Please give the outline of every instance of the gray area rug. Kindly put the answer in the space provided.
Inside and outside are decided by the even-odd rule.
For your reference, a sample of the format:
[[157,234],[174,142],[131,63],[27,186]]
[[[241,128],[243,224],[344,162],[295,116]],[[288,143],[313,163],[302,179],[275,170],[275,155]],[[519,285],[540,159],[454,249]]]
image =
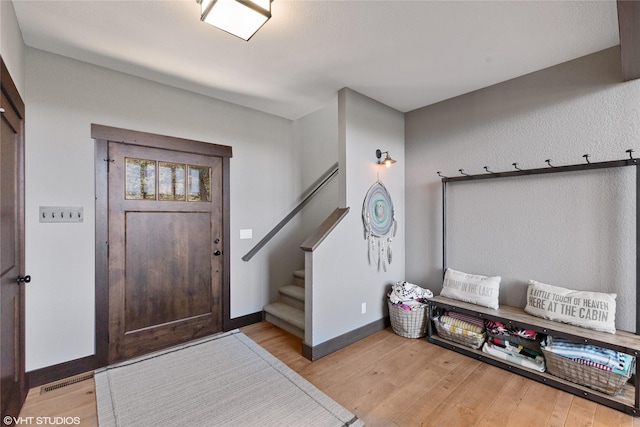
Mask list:
[[363,426],[363,422],[239,331],[235,330],[115,365],[96,371],[95,378],[99,427],[116,426],[120,427],[145,426],[316,426]]

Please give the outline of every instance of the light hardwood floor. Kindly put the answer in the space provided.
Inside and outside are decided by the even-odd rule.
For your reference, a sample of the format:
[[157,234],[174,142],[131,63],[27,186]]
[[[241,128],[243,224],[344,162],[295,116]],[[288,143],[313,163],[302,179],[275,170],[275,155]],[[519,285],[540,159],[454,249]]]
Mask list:
[[[408,339],[397,336],[388,328],[312,363],[300,355],[302,340],[266,322],[262,322],[240,329],[247,335],[339,403],[363,420],[366,426],[396,427],[413,426],[617,426],[640,427],[640,419],[558,390],[431,344],[423,339]],[[97,426],[94,383],[92,379],[42,394],[39,386],[30,392],[20,417],[80,417],[81,426]]]

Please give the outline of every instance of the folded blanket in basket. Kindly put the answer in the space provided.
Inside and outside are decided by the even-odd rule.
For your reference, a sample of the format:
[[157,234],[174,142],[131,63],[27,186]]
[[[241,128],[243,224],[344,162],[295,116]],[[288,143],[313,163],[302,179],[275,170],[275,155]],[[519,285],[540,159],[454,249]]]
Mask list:
[[568,358],[587,365],[600,368],[605,366],[604,370],[610,370],[618,374],[628,376],[634,358],[628,354],[609,349],[587,344],[572,341],[557,337],[548,336],[544,345],[546,350],[563,357]]
[[[467,336],[479,339],[484,339],[484,334],[480,332],[475,332],[475,331],[448,323],[446,320],[458,320],[445,316],[440,316],[433,319],[435,321],[439,322],[440,326],[444,329],[450,332],[455,334]],[[477,328],[476,326],[470,325],[473,328]]]
[[484,328],[460,319],[445,315],[441,315],[440,318],[441,322],[445,323],[458,328],[480,334],[484,332]]
[[581,359],[571,359],[575,362],[584,365],[592,367],[605,371],[614,371],[611,367],[600,364],[592,361]]
[[516,365],[522,366],[522,367],[535,370],[541,372],[545,372],[545,365],[544,358],[540,356],[533,358],[513,353],[506,349],[487,342],[485,342],[482,347],[483,352]]
[[483,330],[485,330],[484,319],[470,315],[463,314],[455,311],[446,311],[445,314],[447,316],[462,320],[475,325],[479,327]]

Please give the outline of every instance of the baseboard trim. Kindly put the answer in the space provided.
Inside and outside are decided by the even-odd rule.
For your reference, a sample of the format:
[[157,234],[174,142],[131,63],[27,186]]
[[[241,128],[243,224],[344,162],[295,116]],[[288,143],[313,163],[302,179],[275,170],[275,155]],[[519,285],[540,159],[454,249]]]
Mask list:
[[264,317],[263,311],[253,313],[242,316],[236,318],[230,319],[224,324],[223,330],[228,331],[246,326],[263,321]]
[[27,385],[29,389],[90,371],[98,369],[96,355],[92,355],[62,363],[31,371],[26,373]]
[[312,347],[303,342],[302,345],[302,355],[309,360],[314,361],[319,359],[334,352],[384,329],[390,326],[390,319],[388,316],[383,318],[346,333],[317,345]]
[[[58,364],[27,372],[26,375],[26,384],[29,389],[90,371],[106,366],[106,365],[101,366],[96,355],[92,355]],[[263,321],[263,312],[262,311],[230,319],[224,326],[224,332]]]

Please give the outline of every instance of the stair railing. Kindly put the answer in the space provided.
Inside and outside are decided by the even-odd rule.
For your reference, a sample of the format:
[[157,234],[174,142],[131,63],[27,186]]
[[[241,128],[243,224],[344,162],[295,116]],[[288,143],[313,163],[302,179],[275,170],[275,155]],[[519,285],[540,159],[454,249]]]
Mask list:
[[242,258],[243,261],[248,261],[263,247],[298,213],[302,210],[302,209],[331,179],[337,175],[339,168],[337,163],[335,163],[319,178],[307,190],[304,194],[306,194],[294,209],[286,216],[268,233],[246,254]]

